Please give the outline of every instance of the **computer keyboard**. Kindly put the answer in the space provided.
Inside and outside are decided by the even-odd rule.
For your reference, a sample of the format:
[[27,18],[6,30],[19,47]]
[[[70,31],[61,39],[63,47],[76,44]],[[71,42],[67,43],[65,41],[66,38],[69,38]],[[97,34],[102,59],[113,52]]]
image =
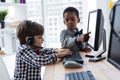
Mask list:
[[73,50],[72,55],[65,56],[63,59],[63,63],[65,67],[74,68],[78,68],[83,66],[83,60],[80,54],[79,53],[79,52],[74,51]]
[[65,74],[65,80],[96,80],[91,71],[84,71],[80,72],[68,73]]

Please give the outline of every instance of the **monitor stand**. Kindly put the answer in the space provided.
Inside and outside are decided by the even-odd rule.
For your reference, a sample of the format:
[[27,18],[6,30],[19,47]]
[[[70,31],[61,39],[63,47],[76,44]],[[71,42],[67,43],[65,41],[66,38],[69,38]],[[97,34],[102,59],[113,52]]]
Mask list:
[[106,57],[101,55],[106,51],[106,32],[104,28],[103,30],[103,41],[102,46],[103,44],[103,50],[100,50],[99,52],[99,50],[94,53],[87,54],[84,56],[89,57],[90,57],[89,61],[92,62],[96,62],[100,61],[104,59],[106,59]]

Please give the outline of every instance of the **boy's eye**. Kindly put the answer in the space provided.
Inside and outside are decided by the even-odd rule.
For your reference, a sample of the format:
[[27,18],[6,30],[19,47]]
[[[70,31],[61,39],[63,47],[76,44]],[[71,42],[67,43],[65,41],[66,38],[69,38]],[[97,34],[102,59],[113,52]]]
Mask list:
[[70,20],[66,19],[66,23],[67,22]]
[[70,19],[73,21],[75,21],[75,18]]
[[40,36],[39,39],[42,39],[44,37]]
[[66,22],[73,21],[75,21],[75,18],[70,18],[72,19],[66,19]]

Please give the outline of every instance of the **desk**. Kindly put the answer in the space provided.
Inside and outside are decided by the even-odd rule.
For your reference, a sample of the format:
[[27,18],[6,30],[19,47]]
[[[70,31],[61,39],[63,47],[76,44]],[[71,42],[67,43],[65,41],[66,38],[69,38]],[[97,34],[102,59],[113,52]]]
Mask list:
[[85,53],[83,52],[81,52],[81,55],[84,61],[84,63],[83,68],[74,69],[72,68],[64,68],[63,64],[61,63],[63,62],[59,62],[55,64],[51,64],[46,66],[45,72],[43,78],[43,80],[65,80],[65,73],[80,71],[83,71],[90,70],[93,74],[96,79],[97,80],[119,80],[120,78],[120,72],[117,68],[112,65],[106,60],[105,60],[98,62],[89,62],[88,59],[90,58],[85,57]]

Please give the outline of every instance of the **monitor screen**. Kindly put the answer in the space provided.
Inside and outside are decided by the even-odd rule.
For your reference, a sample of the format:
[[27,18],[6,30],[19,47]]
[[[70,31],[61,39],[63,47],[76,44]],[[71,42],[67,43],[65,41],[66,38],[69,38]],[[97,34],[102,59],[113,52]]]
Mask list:
[[120,69],[120,50],[119,52],[120,48],[120,0],[119,3],[115,5],[114,9],[113,7],[114,11],[113,9],[114,14],[113,12],[112,19],[113,19],[111,24],[112,26],[110,27],[112,27],[110,36],[110,40],[108,54],[108,61],[110,62],[118,68]]
[[102,34],[104,23],[104,18],[102,12],[102,10],[101,9],[97,9],[97,10],[90,11],[89,14],[88,19],[88,23],[87,32],[91,32],[90,37],[88,43],[88,44],[93,50],[97,51],[99,48],[102,41]]

